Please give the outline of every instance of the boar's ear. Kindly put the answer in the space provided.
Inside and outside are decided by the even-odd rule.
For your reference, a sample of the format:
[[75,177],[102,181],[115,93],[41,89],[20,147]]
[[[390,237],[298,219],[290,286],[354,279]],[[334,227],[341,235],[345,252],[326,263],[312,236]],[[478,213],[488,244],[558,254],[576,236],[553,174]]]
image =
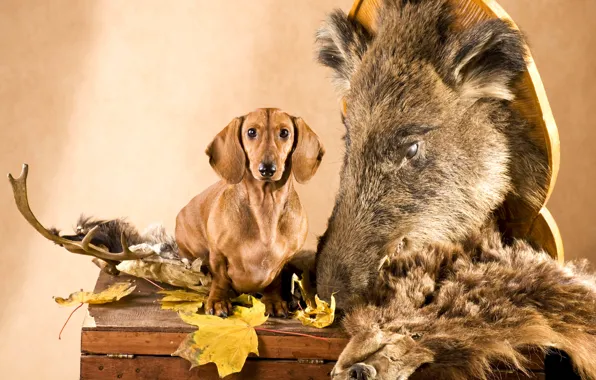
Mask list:
[[361,24],[354,20],[350,20],[344,12],[339,9],[330,14],[322,27],[316,33],[317,55],[318,61],[334,70],[334,82],[341,97],[345,96],[350,88],[350,83],[352,75],[356,72],[366,51],[371,40],[371,36]]
[[231,184],[238,184],[242,179],[245,172],[246,160],[244,150],[242,146],[240,136],[243,117],[237,117],[228,124],[225,128],[221,130],[208,146],[205,153],[209,156],[209,161],[211,166],[219,176]]
[[490,20],[475,26],[465,31],[454,39],[452,43],[447,45],[448,51],[448,75],[465,101],[473,102],[481,98],[494,98],[508,100],[514,99],[513,84],[526,69],[526,47],[521,33],[502,20]]

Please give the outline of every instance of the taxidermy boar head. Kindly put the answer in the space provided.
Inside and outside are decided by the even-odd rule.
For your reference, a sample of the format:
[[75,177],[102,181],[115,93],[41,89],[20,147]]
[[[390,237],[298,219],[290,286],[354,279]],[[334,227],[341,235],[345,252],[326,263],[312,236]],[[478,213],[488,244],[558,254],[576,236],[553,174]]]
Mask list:
[[493,217],[505,200],[513,199],[537,210],[541,207],[548,177],[546,152],[530,139],[530,125],[508,106],[514,96],[514,85],[526,68],[526,48],[521,34],[503,20],[485,21],[460,32],[454,28],[454,14],[447,0],[385,0],[380,11],[375,36],[339,10],[332,13],[317,35],[319,61],[334,70],[334,82],[344,103],[345,151],[339,190],[327,230],[319,241],[317,260],[317,293],[327,299],[335,291],[339,308],[346,307],[348,297],[364,295],[376,275],[383,259],[405,248],[413,248],[431,242],[457,242],[477,230]]

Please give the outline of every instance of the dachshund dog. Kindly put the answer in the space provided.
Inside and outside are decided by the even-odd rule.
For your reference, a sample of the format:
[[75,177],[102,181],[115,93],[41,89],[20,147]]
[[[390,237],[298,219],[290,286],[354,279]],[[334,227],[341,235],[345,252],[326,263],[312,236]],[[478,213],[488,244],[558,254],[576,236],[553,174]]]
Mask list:
[[287,317],[288,307],[281,294],[281,270],[303,245],[308,229],[306,216],[294,187],[292,176],[300,183],[305,183],[315,174],[324,154],[324,149],[317,136],[301,118],[291,116],[279,109],[263,108],[232,120],[214,139],[206,149],[212,167],[222,179],[191,200],[179,213],[176,220],[175,238],[182,257],[201,259],[207,262],[213,279],[205,309],[206,313],[225,317],[231,313],[230,296],[235,293],[262,293],[267,314],[278,317]]

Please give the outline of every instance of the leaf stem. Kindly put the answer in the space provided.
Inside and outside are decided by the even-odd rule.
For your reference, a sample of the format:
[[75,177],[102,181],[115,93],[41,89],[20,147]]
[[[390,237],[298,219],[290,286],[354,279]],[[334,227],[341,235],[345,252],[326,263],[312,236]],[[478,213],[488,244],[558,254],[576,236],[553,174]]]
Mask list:
[[153,285],[161,290],[165,290],[165,289],[151,280],[146,278],[143,278],[147,281]]
[[324,341],[330,343],[329,339],[312,335],[308,334],[299,333],[276,330],[258,327],[253,328],[257,331],[263,331],[277,333],[282,334],[299,336],[311,338]]
[[64,324],[61,330],[60,331],[58,339],[61,340],[61,335],[66,326],[74,313],[80,308],[82,307],[84,303],[82,303],[76,307],[70,314]]

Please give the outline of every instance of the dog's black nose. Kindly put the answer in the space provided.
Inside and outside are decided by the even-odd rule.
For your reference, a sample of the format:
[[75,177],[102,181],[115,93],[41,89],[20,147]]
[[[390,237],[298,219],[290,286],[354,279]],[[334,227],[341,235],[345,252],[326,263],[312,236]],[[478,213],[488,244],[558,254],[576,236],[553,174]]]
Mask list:
[[273,163],[267,163],[269,164],[264,163],[260,163],[258,170],[263,177],[271,177],[275,174],[276,170],[276,165]]
[[371,380],[371,378],[368,373],[366,366],[361,364],[354,364],[349,370],[349,374],[348,372],[349,378],[351,380]]

